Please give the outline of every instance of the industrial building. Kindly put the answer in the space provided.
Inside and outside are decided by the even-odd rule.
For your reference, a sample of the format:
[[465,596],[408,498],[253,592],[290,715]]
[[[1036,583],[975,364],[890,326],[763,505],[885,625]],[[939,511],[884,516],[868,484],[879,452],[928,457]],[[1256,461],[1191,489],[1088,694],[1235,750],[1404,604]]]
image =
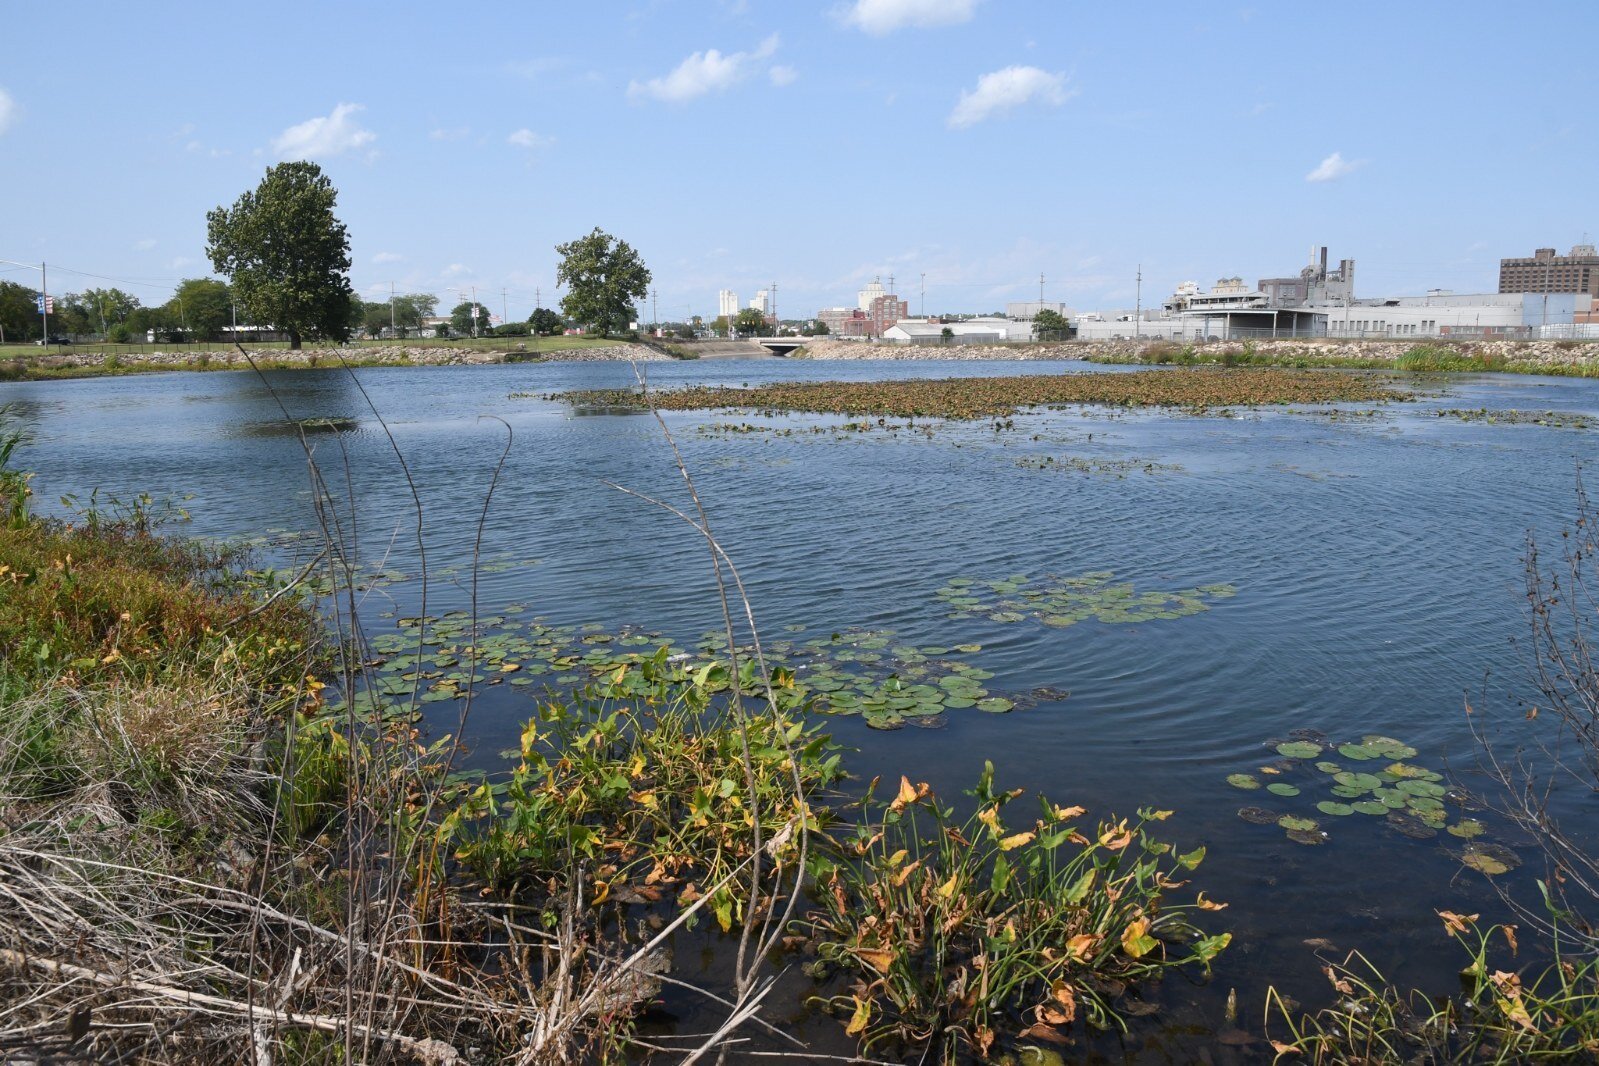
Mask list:
[[1503,258],[1500,263],[1499,293],[1582,293],[1599,298],[1599,257],[1593,244],[1580,244],[1573,247],[1567,256],[1556,255],[1554,248],[1538,248],[1531,258]]
[[817,319],[825,325],[831,334],[841,337],[879,337],[897,322],[908,317],[908,302],[884,288],[879,277],[858,291],[856,308],[842,307],[824,308],[817,313]]
[[735,291],[728,289],[719,290],[718,299],[718,316],[730,319],[736,317],[739,311],[739,300]]
[[946,344],[992,344],[1013,341],[1027,341],[1032,339],[1031,322],[1019,322],[1010,318],[980,317],[947,322],[936,319],[903,319],[884,331],[881,338],[901,344],[929,345]]

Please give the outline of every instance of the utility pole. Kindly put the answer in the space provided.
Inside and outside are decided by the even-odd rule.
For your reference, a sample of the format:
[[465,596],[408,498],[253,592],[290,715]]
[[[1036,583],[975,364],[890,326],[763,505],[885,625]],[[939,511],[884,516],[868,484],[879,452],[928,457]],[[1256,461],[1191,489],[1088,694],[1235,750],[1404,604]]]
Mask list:
[[1135,340],[1141,335],[1141,262],[1137,268],[1135,295]]
[[507,290],[502,286],[502,325],[508,324],[508,317]]
[[391,280],[391,298],[390,302],[391,310],[391,334],[397,334],[395,310],[395,285]]
[[48,318],[49,299],[47,285],[47,272],[46,265],[42,260],[41,265],[41,290],[39,306],[41,317],[41,346],[48,346],[49,339]]
[[658,304],[657,300],[658,296],[658,289],[651,289],[652,311],[652,325],[659,334]]
[[1040,312],[1043,308],[1045,285],[1045,276],[1042,271],[1039,278],[1040,294],[1038,309]]
[[472,301],[471,312],[473,327],[473,337],[477,339],[479,331],[479,327],[478,323],[480,311],[480,306],[476,298],[475,285],[471,286]]
[[773,321],[774,336],[780,334],[780,320],[777,309],[777,293],[778,287],[776,282],[770,283],[771,303],[771,310]]
[[920,277],[920,298],[919,317],[925,319],[925,282],[926,272],[921,272]]

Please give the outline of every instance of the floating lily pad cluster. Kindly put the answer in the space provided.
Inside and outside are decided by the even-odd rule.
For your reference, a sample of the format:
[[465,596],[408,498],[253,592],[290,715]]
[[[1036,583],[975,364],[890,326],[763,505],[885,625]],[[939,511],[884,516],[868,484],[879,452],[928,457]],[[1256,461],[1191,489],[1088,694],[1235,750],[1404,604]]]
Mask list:
[[[979,653],[982,645],[919,646],[898,642],[892,630],[852,630],[806,640],[777,640],[766,647],[768,661],[794,670],[798,688],[815,695],[814,709],[822,713],[860,715],[870,727],[892,729],[907,724],[931,725],[940,722],[945,712],[970,708],[989,713],[1003,713],[1065,698],[1069,694],[1052,686],[1006,696],[992,692],[984,685],[995,675],[958,657]],[[708,634],[699,650],[719,656],[726,654],[726,634]]]
[[1211,603],[1237,595],[1234,585],[1215,584],[1180,590],[1139,592],[1130,582],[1115,582],[1113,571],[1093,571],[1065,578],[1050,575],[1036,580],[1024,574],[988,581],[956,577],[935,594],[950,611],[949,618],[959,620],[983,617],[997,623],[1017,623],[1031,618],[1049,627],[1064,628],[1092,618],[1111,625],[1184,617],[1208,610]]
[[1478,806],[1467,791],[1446,785],[1442,774],[1416,763],[1417,749],[1393,738],[1370,733],[1357,741],[1335,743],[1316,730],[1297,730],[1287,739],[1267,742],[1278,758],[1254,771],[1229,774],[1227,784],[1244,791],[1262,791],[1285,799],[1304,796],[1300,806],[1313,805],[1318,817],[1257,806],[1242,807],[1237,814],[1248,823],[1279,825],[1293,841],[1309,845],[1325,843],[1329,820],[1359,816],[1381,819],[1390,830],[1411,839],[1433,839],[1442,831],[1467,842],[1461,861],[1485,873],[1498,875],[1520,864],[1509,848],[1476,840],[1487,831],[1483,822],[1466,814]]
[[[454,611],[435,617],[398,619],[395,630],[372,640],[374,682],[357,699],[368,708],[408,701],[414,692],[421,704],[463,699],[476,685],[569,689],[595,683],[601,695],[620,698],[645,695],[647,686],[640,672],[617,669],[652,659],[665,649],[672,683],[687,683],[707,668],[730,662],[725,634],[707,633],[692,652],[676,646],[656,632],[630,628],[610,632],[599,624],[557,625],[538,617],[522,619],[526,605],[509,605],[502,614],[472,620],[466,611]],[[873,728],[893,729],[906,724],[937,724],[945,712],[970,708],[996,714],[1068,696],[1053,687],[1008,696],[992,692],[984,685],[995,675],[961,658],[981,651],[981,645],[919,646],[898,642],[891,630],[851,630],[803,640],[804,626],[790,625],[787,636],[763,645],[767,664],[791,672],[792,684],[782,687],[784,700],[820,713],[861,716]],[[723,671],[704,684],[714,693],[732,689],[731,671]],[[738,685],[747,695],[760,696],[765,687],[747,672]],[[753,661],[753,648],[738,648],[741,665]]]

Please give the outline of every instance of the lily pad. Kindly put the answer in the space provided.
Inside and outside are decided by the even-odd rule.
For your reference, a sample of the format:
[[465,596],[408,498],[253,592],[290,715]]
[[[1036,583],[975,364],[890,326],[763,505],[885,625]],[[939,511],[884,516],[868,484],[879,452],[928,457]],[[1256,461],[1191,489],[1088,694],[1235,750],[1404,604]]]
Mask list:
[[1280,754],[1289,758],[1302,759],[1312,759],[1321,753],[1322,749],[1321,745],[1307,741],[1291,741],[1277,745],[1275,750]]
[[1237,813],[1240,818],[1252,824],[1261,825],[1276,825],[1281,816],[1276,812],[1261,807],[1247,806],[1239,809]]
[[1378,753],[1372,749],[1356,744],[1342,744],[1338,748],[1339,753],[1348,758],[1358,761],[1367,761],[1378,757]]
[[1447,793],[1445,788],[1435,783],[1416,779],[1408,779],[1399,782],[1395,787],[1400,791],[1414,797],[1422,797],[1441,798]]
[[1236,788],[1247,790],[1254,790],[1261,788],[1261,782],[1251,774],[1235,773],[1227,777],[1227,783]]
[[1380,802],[1371,800],[1366,800],[1352,804],[1352,809],[1358,813],[1375,816],[1383,816],[1387,814],[1389,809],[1386,805]]
[[1000,697],[990,697],[977,701],[976,706],[978,710],[991,713],[1004,713],[1014,709],[1014,704],[1011,700]]
[[1450,834],[1463,839],[1472,839],[1481,835],[1485,832],[1486,828],[1483,823],[1475,819],[1465,819],[1453,825],[1449,826],[1447,830]]
[[1286,834],[1290,840],[1303,845],[1314,846],[1321,845],[1326,842],[1325,836],[1317,829],[1306,830],[1290,829]]
[[1325,814],[1339,817],[1352,815],[1355,811],[1354,807],[1333,801],[1322,801],[1317,804],[1317,809]]
[[1490,876],[1502,874],[1517,867],[1521,864],[1519,857],[1508,848],[1502,845],[1472,841],[1467,845],[1461,857],[1461,861],[1468,866]]
[[1300,794],[1300,789],[1293,785],[1283,782],[1273,782],[1266,786],[1267,790],[1272,793],[1279,796],[1288,797],[1296,796]]
[[1415,816],[1401,813],[1397,811],[1390,811],[1385,820],[1387,825],[1401,835],[1414,839],[1431,839],[1437,835],[1436,829],[1428,825],[1423,821]]
[[1308,831],[1317,829],[1320,825],[1316,820],[1290,815],[1285,815],[1278,819],[1277,824],[1286,830]]
[[1380,788],[1383,784],[1382,780],[1375,775],[1350,771],[1345,771],[1335,775],[1334,780],[1339,784],[1349,788],[1359,789],[1363,792],[1369,792]]
[[1343,785],[1336,785],[1330,791],[1336,796],[1347,799],[1357,799],[1366,796],[1369,790]]
[[1342,772],[1343,768],[1340,764],[1324,760],[1316,763],[1315,768],[1320,771],[1327,774],[1335,774]]

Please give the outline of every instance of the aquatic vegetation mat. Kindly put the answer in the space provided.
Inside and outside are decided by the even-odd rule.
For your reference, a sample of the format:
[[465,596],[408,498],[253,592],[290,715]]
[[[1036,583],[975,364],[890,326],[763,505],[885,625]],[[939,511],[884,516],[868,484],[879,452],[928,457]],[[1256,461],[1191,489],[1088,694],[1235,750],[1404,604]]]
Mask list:
[[1298,802],[1278,810],[1252,804],[1239,808],[1238,817],[1251,824],[1278,825],[1297,843],[1322,844],[1335,835],[1340,822],[1365,818],[1380,820],[1386,829],[1403,838],[1437,841],[1442,833],[1465,844],[1455,855],[1464,865],[1491,876],[1505,873],[1521,864],[1516,852],[1501,844],[1478,840],[1489,831],[1485,822],[1468,815],[1480,806],[1470,792],[1446,782],[1444,775],[1416,761],[1419,753],[1415,747],[1391,737],[1369,733],[1358,740],[1339,742],[1316,730],[1303,729],[1265,743],[1276,757],[1252,771],[1228,774],[1226,784],[1255,796],[1261,791]]
[[[765,697],[765,688],[755,672],[753,647],[736,648],[740,671],[735,679],[725,633],[706,633],[692,650],[677,646],[657,632],[631,627],[609,630],[600,624],[564,625],[527,615],[527,605],[512,604],[499,614],[473,620],[467,611],[397,619],[396,630],[371,639],[373,683],[355,698],[363,710],[458,700],[483,687],[508,686],[527,690],[530,695],[584,688],[601,698],[626,699],[643,696],[650,688],[636,667],[658,660],[663,676],[678,687],[692,683],[720,696],[736,688],[747,697]],[[842,630],[807,638],[805,625],[790,624],[783,638],[763,644],[766,661],[773,669],[773,692],[783,710],[801,708],[824,715],[858,715],[874,729],[940,725],[949,711],[1002,713],[1066,699],[1069,694],[1054,685],[1003,694],[986,686],[996,675],[969,660],[982,650],[980,644],[918,646],[900,641],[893,630]]]
[[1007,625],[1031,619],[1052,628],[1063,628],[1091,619],[1112,625],[1174,619],[1205,612],[1215,602],[1236,596],[1236,588],[1229,584],[1214,584],[1179,590],[1139,592],[1131,582],[1116,582],[1113,571],[1093,571],[1065,577],[1047,575],[1036,579],[1023,573],[994,580],[954,578],[934,594],[948,609],[951,620],[982,618]]
[[[649,400],[656,408],[670,411],[744,409],[905,418],[1006,418],[1026,408],[1069,405],[1105,405],[1119,407],[1158,407],[1202,411],[1210,408],[1283,404],[1372,403],[1406,399],[1408,394],[1388,388],[1373,377],[1329,371],[1183,369],[1169,371],[1107,372],[862,382],[787,382],[749,388],[699,386],[653,392]],[[640,407],[645,401],[636,389],[563,392],[553,396],[577,407]]]

